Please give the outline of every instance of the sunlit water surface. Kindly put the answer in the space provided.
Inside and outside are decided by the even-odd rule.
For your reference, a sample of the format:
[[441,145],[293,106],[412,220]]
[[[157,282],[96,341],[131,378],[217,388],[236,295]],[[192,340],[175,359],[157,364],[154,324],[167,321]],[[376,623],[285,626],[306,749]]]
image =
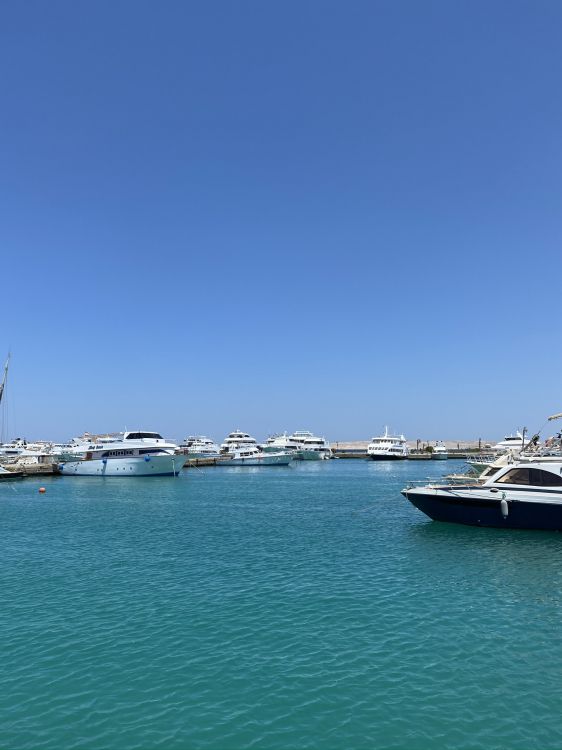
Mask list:
[[408,748],[543,750],[562,746],[562,537],[556,533],[491,530],[432,523],[398,493],[407,480],[461,469],[456,463],[338,461],[296,464],[290,467],[189,470],[177,479],[56,478],[42,481],[48,491],[42,496],[34,479],[0,486],[1,549],[0,556],[0,747],[21,750],[177,749]]

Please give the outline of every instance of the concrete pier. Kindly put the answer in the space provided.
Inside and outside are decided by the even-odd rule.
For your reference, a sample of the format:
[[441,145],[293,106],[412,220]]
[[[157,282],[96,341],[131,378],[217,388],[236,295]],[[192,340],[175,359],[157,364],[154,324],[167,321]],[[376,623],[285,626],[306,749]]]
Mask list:
[[53,475],[60,474],[58,463],[51,464],[10,464],[2,466],[8,471],[24,477],[33,476]]

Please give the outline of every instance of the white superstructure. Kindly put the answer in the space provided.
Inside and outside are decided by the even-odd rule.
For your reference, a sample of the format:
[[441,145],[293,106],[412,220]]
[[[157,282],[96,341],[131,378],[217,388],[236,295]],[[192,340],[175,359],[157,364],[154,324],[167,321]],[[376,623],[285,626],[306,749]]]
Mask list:
[[384,436],[373,437],[367,448],[367,453],[369,459],[376,460],[400,460],[407,459],[409,455],[409,448],[404,435],[390,435],[386,426]]
[[255,439],[247,433],[237,430],[228,435],[220,448],[220,453],[221,457],[218,462],[227,465],[247,465],[251,466],[288,465],[293,459],[294,453],[286,451],[263,451],[257,444]]
[[309,431],[302,430],[293,432],[289,439],[294,446],[297,452],[295,458],[303,460],[315,460],[328,459],[332,457],[332,453],[330,445],[323,437],[318,437]]
[[226,437],[220,447],[220,453],[227,453],[232,448],[250,445],[257,446],[255,438],[246,433],[239,430],[235,430]]
[[434,447],[431,456],[432,460],[448,460],[448,451],[444,444],[439,440]]
[[211,458],[219,456],[219,446],[210,439],[204,436],[188,436],[179,447],[183,451],[191,458]]
[[504,439],[492,447],[492,450],[498,452],[503,452],[510,451],[519,453],[528,443],[529,439],[524,436],[518,429],[515,435],[511,435],[504,437]]
[[290,436],[286,432],[278,435],[273,435],[267,438],[266,443],[262,444],[261,447],[265,452],[270,452],[283,451],[292,452],[296,451],[296,446]]

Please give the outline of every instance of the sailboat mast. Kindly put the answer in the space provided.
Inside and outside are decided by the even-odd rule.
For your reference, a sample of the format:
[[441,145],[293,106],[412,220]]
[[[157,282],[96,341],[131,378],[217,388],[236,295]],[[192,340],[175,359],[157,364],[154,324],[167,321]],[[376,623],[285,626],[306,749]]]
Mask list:
[[4,373],[3,377],[2,382],[0,385],[0,403],[1,403],[7,380],[8,371],[11,354],[9,352],[4,368]]

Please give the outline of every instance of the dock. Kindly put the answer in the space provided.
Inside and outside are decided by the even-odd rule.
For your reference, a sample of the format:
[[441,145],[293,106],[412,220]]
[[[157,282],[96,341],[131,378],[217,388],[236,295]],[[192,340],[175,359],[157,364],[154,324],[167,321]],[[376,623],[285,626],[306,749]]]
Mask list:
[[210,466],[214,466],[218,465],[219,461],[216,457],[192,458],[186,458],[183,468],[198,467]]
[[43,476],[56,475],[60,474],[58,463],[44,463],[40,464],[8,464],[3,466],[6,470],[24,478],[27,477]]

